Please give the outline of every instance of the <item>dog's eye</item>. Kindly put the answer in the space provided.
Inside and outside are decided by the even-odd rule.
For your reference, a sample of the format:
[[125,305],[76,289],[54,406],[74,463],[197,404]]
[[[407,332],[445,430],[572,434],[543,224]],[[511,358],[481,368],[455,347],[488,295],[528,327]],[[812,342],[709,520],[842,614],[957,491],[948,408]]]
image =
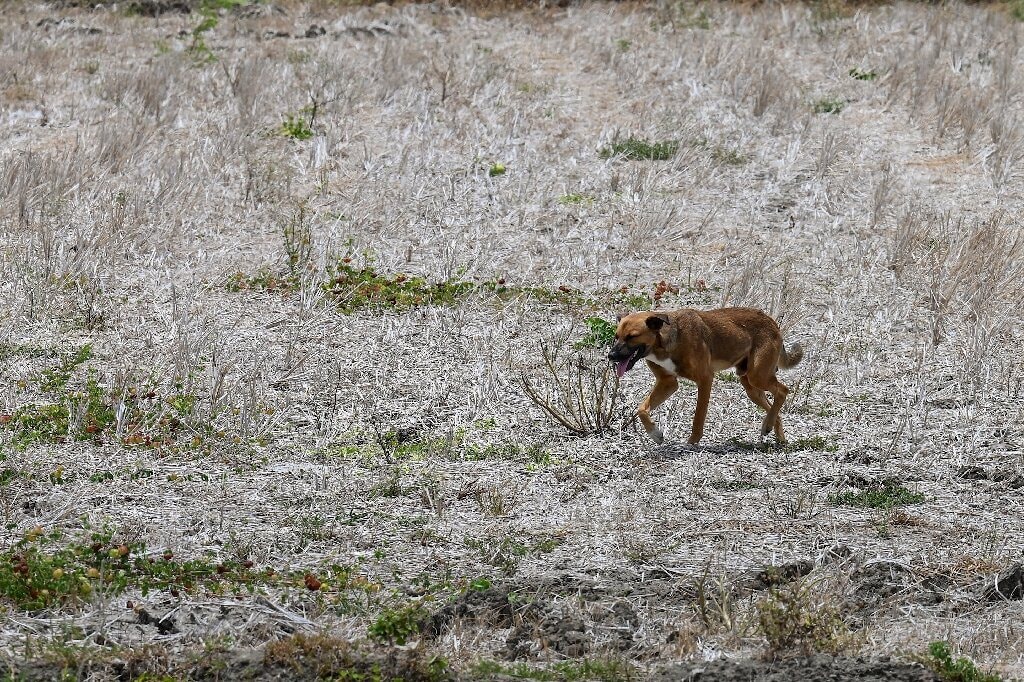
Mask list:
[[626,342],[635,339],[639,335],[635,334],[630,334],[625,337]]

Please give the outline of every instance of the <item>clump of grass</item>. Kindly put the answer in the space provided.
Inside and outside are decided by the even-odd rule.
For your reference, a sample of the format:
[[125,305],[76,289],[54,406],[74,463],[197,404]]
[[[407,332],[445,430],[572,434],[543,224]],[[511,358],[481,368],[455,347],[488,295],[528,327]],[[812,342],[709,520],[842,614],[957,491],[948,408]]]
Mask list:
[[475,666],[473,674],[481,679],[490,679],[498,677],[534,680],[540,682],[581,682],[585,680],[600,682],[628,682],[641,679],[641,673],[629,663],[611,659],[601,660],[563,661],[544,668],[526,663],[505,664],[495,661],[482,661]]
[[292,291],[298,287],[298,280],[293,274],[283,275],[276,274],[264,268],[251,275],[240,272],[236,272],[228,277],[227,288],[231,292],[254,291],[265,291],[269,292],[282,291]]
[[712,149],[711,154],[712,159],[719,164],[733,166],[739,166],[745,164],[747,160],[745,156],[737,150],[721,146],[717,146]]
[[663,161],[671,159],[679,149],[679,140],[669,140],[657,142],[652,142],[632,136],[622,140],[615,140],[599,150],[600,158],[605,159],[616,157],[620,157],[630,160],[648,160]]
[[808,586],[791,585],[781,589],[770,589],[768,597],[757,605],[759,630],[766,640],[769,654],[774,658],[796,655],[807,656],[817,653],[838,653],[848,642],[848,629],[834,606],[815,603],[814,595]]
[[708,485],[712,488],[724,492],[736,492],[755,489],[763,486],[759,483],[754,481],[738,479],[727,480],[727,479],[713,480]]
[[490,177],[495,177],[503,175],[506,173],[506,167],[501,162],[496,162],[490,166],[488,173]]
[[[741,448],[756,451],[774,451],[791,452],[808,451],[833,452],[839,449],[837,445],[829,441],[826,437],[818,435],[809,437],[790,440],[782,444],[773,441],[765,442],[755,442],[736,437],[730,438],[729,442]],[[724,381],[731,381],[727,377]]]
[[325,290],[336,300],[342,311],[349,314],[364,308],[377,308],[401,310],[424,305],[453,305],[470,295],[476,289],[473,283],[453,280],[429,283],[425,278],[400,274],[389,276],[380,274],[371,266],[356,267],[344,261],[336,265]]
[[926,499],[922,493],[911,491],[897,482],[891,481],[884,481],[857,492],[848,491],[831,495],[828,500],[831,504],[838,505],[887,510],[895,507],[920,503]]
[[426,615],[421,603],[416,602],[396,608],[387,608],[383,610],[369,627],[367,632],[369,637],[376,640],[404,646],[407,640],[419,634],[423,626]]
[[938,675],[943,682],[1002,682],[1002,678],[995,674],[980,671],[972,661],[965,657],[953,658],[948,643],[944,641],[931,642],[928,648],[928,654],[920,658],[921,662]]
[[581,341],[574,345],[576,349],[591,347],[601,347],[610,345],[615,337],[616,326],[603,318],[599,317],[590,317],[585,320],[588,331]]
[[404,274],[384,275],[369,265],[358,267],[352,263],[352,257],[345,257],[333,267],[324,289],[344,313],[351,314],[361,309],[404,310],[422,306],[453,306],[472,296],[488,294],[502,299],[527,297],[541,303],[550,303],[590,309],[610,305],[624,305],[640,308],[650,307],[652,298],[641,294],[630,294],[626,287],[617,290],[600,292],[590,295],[565,285],[553,288],[525,286],[508,286],[503,279],[479,281],[468,281],[455,279],[431,281],[423,277]]
[[129,589],[139,589],[143,595],[156,590],[190,590],[200,587],[212,592],[221,593],[270,581],[274,575],[250,570],[253,563],[233,561],[219,562],[210,559],[176,560],[169,551],[155,557],[148,555],[143,544],[114,542],[110,533],[95,533],[85,542],[74,542],[65,546],[52,546],[62,537],[57,533],[45,534],[41,528],[35,528],[11,548],[0,553],[0,603],[5,602],[25,611],[37,611],[57,605],[73,605],[87,600],[96,588],[108,594],[120,594]]
[[581,193],[570,193],[560,197],[558,202],[568,205],[576,205],[586,203],[594,200],[590,197]]
[[813,110],[815,114],[838,114],[845,108],[846,102],[840,99],[828,97],[817,100],[813,105]]
[[864,70],[855,67],[850,69],[848,73],[853,79],[864,81],[872,81],[877,79],[878,75],[874,70]]
[[312,138],[314,133],[308,123],[301,117],[288,114],[280,129],[282,135],[298,141],[304,141]]

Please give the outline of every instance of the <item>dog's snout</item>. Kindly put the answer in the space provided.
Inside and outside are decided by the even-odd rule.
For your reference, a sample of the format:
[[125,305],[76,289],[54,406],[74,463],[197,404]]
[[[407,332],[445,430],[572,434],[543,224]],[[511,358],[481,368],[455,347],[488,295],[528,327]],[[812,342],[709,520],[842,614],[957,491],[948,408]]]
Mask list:
[[626,346],[626,344],[621,341],[616,341],[612,346],[608,354],[608,359],[612,361],[618,361],[629,355],[629,350]]

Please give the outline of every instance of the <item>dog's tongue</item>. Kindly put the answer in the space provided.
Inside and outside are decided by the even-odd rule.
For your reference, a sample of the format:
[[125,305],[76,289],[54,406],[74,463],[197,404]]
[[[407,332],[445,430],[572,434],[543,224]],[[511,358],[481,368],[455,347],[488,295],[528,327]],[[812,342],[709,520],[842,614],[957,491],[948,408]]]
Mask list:
[[619,362],[615,364],[617,378],[623,377],[626,372],[628,368],[629,361],[628,359]]

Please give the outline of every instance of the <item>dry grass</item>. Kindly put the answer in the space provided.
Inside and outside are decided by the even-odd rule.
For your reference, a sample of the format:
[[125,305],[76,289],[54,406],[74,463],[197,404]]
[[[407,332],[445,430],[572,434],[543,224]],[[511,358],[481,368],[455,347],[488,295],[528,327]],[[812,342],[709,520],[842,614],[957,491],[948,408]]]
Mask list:
[[[240,560],[306,578],[245,589],[105,593],[39,611],[19,612],[0,595],[0,657],[19,666],[35,645],[137,648],[153,644],[174,661],[205,646],[255,647],[297,631],[359,641],[382,615],[454,603],[464,610],[421,644],[459,669],[507,655],[548,658],[757,655],[767,648],[758,617],[786,625],[788,602],[766,611],[764,589],[739,586],[748,570],[812,560],[814,604],[846,603],[823,621],[848,653],[923,652],[934,639],[1010,675],[1022,675],[1021,602],[986,603],[978,587],[1023,552],[1018,480],[1024,464],[1024,335],[1022,27],[1002,7],[967,4],[805,5],[588,4],[530,9],[409,4],[360,6],[290,2],[219,11],[215,27],[200,31],[199,14],[130,15],[117,10],[6,3],[0,13],[0,319],[0,551],[8,552],[36,526],[70,544],[103,527],[114,539],[178,557]],[[651,385],[643,367],[626,374],[615,403],[592,400],[613,387],[597,364],[561,378],[571,430],[551,419],[522,392],[522,374],[555,405],[559,389],[544,368],[540,342],[577,328],[557,351],[571,358],[591,316],[611,318],[635,295],[653,296],[660,307],[752,304],[770,311],[809,355],[786,379],[795,387],[785,420],[797,447],[779,451],[750,444],[760,419],[736,382],[717,381],[703,447],[655,447],[617,417]],[[349,309],[327,285],[340,264],[381,272],[387,287],[458,282],[458,295],[391,306],[387,290],[371,292],[372,305]],[[900,511],[829,503],[891,479],[925,497]],[[685,386],[661,415],[670,444],[685,432],[696,396]],[[657,160],[602,157],[601,150],[626,139],[673,143]],[[819,634],[784,631],[769,644],[809,646]],[[140,603],[158,620],[171,613],[175,633],[138,621]],[[957,478],[963,465],[981,466],[988,478]],[[515,598],[473,610],[499,588]],[[53,379],[86,344],[92,356]]]

